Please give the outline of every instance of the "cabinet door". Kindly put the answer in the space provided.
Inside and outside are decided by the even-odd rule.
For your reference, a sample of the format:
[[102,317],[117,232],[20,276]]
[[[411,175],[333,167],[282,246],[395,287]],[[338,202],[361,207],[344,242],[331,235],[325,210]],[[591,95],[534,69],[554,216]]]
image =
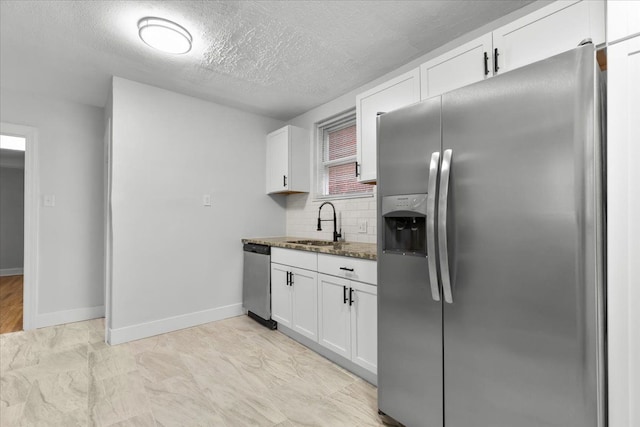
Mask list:
[[421,99],[425,99],[480,81],[493,75],[492,48],[492,35],[489,33],[436,58],[420,66],[421,84]]
[[351,308],[351,341],[352,343],[351,358],[353,362],[377,374],[377,290],[376,286],[369,285],[351,281],[351,285],[354,290],[353,297],[354,302]]
[[618,0],[607,0],[607,40],[609,44],[616,41],[635,34],[640,34],[640,1]]
[[357,135],[357,161],[360,168],[358,182],[376,182],[376,163],[377,159],[376,150],[377,118],[377,112],[388,112],[420,101],[420,79],[419,68],[416,69],[395,78],[356,97]]
[[283,325],[292,328],[292,308],[291,287],[287,285],[287,272],[289,271],[289,267],[283,265],[271,263],[271,303],[272,319]]
[[289,269],[292,273],[292,295],[293,301],[292,305],[293,309],[292,318],[292,329],[300,333],[316,342],[318,341],[317,332],[317,297],[318,293],[317,288],[317,273],[311,271],[290,267]]
[[319,274],[318,279],[319,321],[319,343],[338,354],[348,359],[351,359],[351,318],[349,300],[350,281],[345,279]]
[[591,1],[557,1],[526,16],[502,27],[493,32],[493,47],[498,50],[498,73],[505,72],[552,56],[577,47],[583,39],[591,38],[596,45],[604,42],[604,4],[602,0]]
[[285,127],[277,131],[270,133],[267,137],[267,148],[266,152],[267,162],[266,173],[267,193],[271,193],[285,191],[288,189],[289,182],[289,127]]
[[640,198],[640,128],[638,121],[640,114],[640,35],[608,47],[607,130],[607,241],[607,281],[610,285],[607,289],[608,370],[609,426],[640,426],[640,369],[638,363],[640,359],[640,335],[638,329],[640,318],[640,266]]

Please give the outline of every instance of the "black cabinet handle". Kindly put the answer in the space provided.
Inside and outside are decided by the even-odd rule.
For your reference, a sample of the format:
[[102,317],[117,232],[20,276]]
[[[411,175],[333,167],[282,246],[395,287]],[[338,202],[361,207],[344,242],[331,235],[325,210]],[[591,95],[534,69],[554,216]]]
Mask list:
[[287,185],[287,179],[286,175],[283,175],[283,186],[286,187]]
[[499,69],[498,62],[498,57],[499,55],[498,48],[495,48],[494,51],[494,73],[497,73]]
[[354,289],[352,288],[350,288],[349,293],[349,306],[353,305],[353,295]]
[[485,75],[488,75],[489,73],[489,64],[488,66],[489,57],[487,52],[484,52],[484,71]]
[[360,176],[359,169],[359,165],[357,161],[353,163],[355,163],[355,177],[359,177]]
[[290,272],[290,286],[293,286],[294,284],[294,279],[293,281],[294,273],[292,272]]
[[348,301],[347,294],[347,287],[345,286],[343,286],[343,302],[345,305]]
[[289,286],[290,282],[290,272],[286,272],[286,285]]
[[338,269],[346,271],[353,272],[354,270],[353,268],[341,267]]

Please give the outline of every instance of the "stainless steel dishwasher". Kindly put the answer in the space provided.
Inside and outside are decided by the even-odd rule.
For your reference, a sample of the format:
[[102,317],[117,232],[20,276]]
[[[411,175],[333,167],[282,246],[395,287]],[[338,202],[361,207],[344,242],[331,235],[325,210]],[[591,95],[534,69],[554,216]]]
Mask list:
[[248,316],[271,329],[276,329],[277,323],[271,319],[271,292],[270,269],[270,246],[248,243],[244,247],[243,288],[243,306],[247,311]]

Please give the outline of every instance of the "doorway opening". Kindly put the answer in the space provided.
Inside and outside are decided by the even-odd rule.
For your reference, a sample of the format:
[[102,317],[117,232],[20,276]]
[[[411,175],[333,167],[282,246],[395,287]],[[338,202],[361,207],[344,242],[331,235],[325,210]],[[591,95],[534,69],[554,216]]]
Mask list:
[[37,244],[37,182],[35,162],[35,152],[37,145],[37,129],[25,126],[0,123],[0,334],[32,329],[34,325],[32,317],[36,312],[34,292],[36,288]]
[[0,134],[0,334],[19,331],[23,329],[24,259],[24,195],[26,138],[19,136]]

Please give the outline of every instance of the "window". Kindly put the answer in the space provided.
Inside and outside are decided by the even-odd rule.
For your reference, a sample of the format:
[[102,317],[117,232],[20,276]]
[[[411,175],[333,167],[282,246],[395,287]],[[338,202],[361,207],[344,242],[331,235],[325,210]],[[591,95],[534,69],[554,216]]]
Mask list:
[[318,128],[318,159],[317,176],[318,180],[317,197],[340,197],[359,196],[372,194],[373,190],[372,185],[358,183],[356,176],[356,121],[354,113],[350,113],[320,124]]

